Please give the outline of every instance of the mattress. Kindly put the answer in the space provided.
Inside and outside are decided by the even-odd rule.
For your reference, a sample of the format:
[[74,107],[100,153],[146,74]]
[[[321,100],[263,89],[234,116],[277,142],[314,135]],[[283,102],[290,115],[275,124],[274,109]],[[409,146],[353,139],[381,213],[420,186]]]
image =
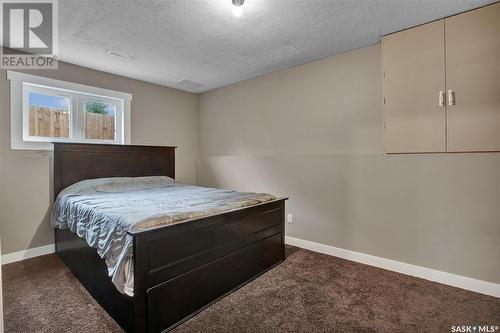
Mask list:
[[51,222],[54,228],[68,229],[86,241],[88,245],[96,249],[100,257],[104,259],[108,269],[108,274],[116,288],[122,293],[133,296],[133,238],[127,231],[137,231],[180,223],[189,219],[199,218],[276,199],[273,195],[263,193],[241,192],[187,185],[168,177],[142,177],[124,178],[106,178],[85,180],[72,185],[60,192],[55,202],[51,216]]

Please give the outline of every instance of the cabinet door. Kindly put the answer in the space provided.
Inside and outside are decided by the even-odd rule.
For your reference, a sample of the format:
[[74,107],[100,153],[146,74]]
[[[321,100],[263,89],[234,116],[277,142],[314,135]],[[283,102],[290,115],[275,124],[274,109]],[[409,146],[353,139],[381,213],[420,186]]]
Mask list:
[[500,3],[481,8],[445,19],[446,43],[446,61],[447,89],[451,89],[455,94],[455,105],[447,106],[448,151],[454,152],[467,151],[500,151]]
[[446,107],[439,104],[439,91],[445,91],[445,76],[444,21],[440,20],[384,37],[382,41],[382,57],[384,76],[383,81],[384,103],[383,107],[384,115],[384,152],[391,153],[442,152],[446,151]]

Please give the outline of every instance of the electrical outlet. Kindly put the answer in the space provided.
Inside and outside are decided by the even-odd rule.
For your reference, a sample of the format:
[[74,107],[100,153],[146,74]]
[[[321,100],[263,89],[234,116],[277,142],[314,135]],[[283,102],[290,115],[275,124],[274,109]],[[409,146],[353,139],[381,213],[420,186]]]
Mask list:
[[287,216],[287,222],[289,223],[293,223],[293,215],[292,213],[288,213]]

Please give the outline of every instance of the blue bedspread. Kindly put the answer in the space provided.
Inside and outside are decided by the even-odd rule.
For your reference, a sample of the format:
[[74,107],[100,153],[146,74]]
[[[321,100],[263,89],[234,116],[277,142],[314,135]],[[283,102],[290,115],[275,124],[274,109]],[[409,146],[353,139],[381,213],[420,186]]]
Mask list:
[[61,191],[54,205],[51,217],[51,223],[55,228],[68,229],[83,239],[92,247],[96,248],[98,253],[105,261],[112,281],[118,290],[131,296],[133,295],[132,237],[127,232],[131,230],[140,230],[182,222],[188,219],[206,216],[275,199],[271,194],[240,192],[186,185],[167,177],[139,177],[137,178],[110,178],[87,180],[75,184]]

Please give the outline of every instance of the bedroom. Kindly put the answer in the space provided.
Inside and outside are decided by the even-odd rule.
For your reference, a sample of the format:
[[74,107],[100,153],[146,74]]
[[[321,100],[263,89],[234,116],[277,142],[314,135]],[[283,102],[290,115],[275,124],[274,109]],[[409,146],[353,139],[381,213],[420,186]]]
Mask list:
[[[500,75],[499,2],[484,0],[452,1],[249,1],[233,4],[231,0],[195,1],[72,1],[48,2],[52,11],[37,9],[42,17],[53,14],[52,39],[57,68],[28,68],[3,62],[0,73],[0,231],[2,267],[3,326],[6,332],[99,331],[158,331],[171,328],[180,332],[285,331],[423,331],[450,332],[477,325],[476,329],[500,327]],[[173,179],[187,186],[272,194],[276,198],[255,207],[240,200],[239,206],[210,213],[189,211],[191,218],[174,215],[183,222],[154,229],[167,234],[185,228],[185,239],[177,236],[156,244],[179,243],[179,253],[166,249],[148,252],[146,261],[134,256],[134,264],[157,262],[143,279],[135,279],[133,302],[116,289],[95,249],[65,233],[82,251],[55,253],[58,242],[51,219],[55,197],[61,190],[90,178],[160,176],[147,184],[165,189]],[[52,109],[50,134],[39,134],[31,105]],[[24,5],[11,0],[9,30],[2,27],[4,36],[18,27]],[[165,297],[171,277],[174,273],[184,281],[184,292]],[[2,56],[23,58],[40,50],[8,53],[22,47],[4,44]],[[195,272],[195,284],[212,297],[196,297],[195,286],[181,272]],[[29,29],[47,44],[35,13]],[[186,310],[167,321],[176,299]],[[187,266],[175,272],[172,255],[182,257]],[[235,254],[240,258],[221,266],[212,265]],[[207,225],[207,234],[196,234],[190,227]],[[272,206],[267,219],[254,212]],[[106,133],[103,119],[111,118],[112,130]],[[66,142],[88,142],[93,146],[70,145]],[[124,298],[122,306],[105,300]],[[196,305],[175,298],[187,295]],[[278,235],[282,242],[263,244]],[[225,242],[224,234],[234,236],[235,242]],[[106,190],[121,184],[102,184]],[[154,297],[149,290],[164,290]],[[262,244],[260,250],[247,244]]]

